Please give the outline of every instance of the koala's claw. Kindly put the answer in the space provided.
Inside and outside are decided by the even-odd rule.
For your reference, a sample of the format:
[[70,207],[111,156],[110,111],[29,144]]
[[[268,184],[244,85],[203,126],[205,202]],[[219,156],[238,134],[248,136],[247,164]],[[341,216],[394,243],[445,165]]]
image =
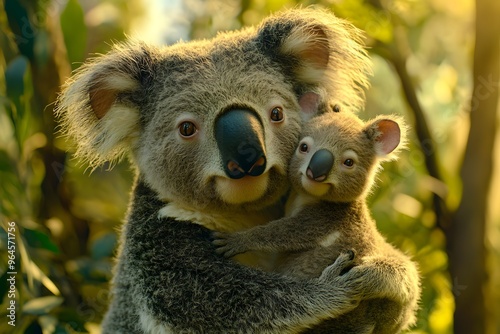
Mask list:
[[[345,274],[351,270],[354,266],[354,264],[352,263],[347,265],[341,270],[341,271],[339,275],[341,276]],[[355,251],[353,250],[349,250],[345,253],[349,256],[349,260],[351,261],[354,261],[355,257]]]
[[213,232],[212,236],[213,236],[214,240],[212,242],[213,245],[217,246],[216,253],[224,256],[228,258],[232,257],[236,255],[244,252],[238,245],[238,243],[234,241],[230,234],[222,232]]
[[349,260],[352,260],[350,261],[354,260],[355,256],[355,251],[351,249],[346,252],[349,256]]
[[213,233],[212,231],[212,236],[214,240],[217,239],[223,239],[227,238],[228,234],[229,233],[224,232],[214,231]]
[[328,266],[322,273],[321,277],[337,277],[342,275],[349,271],[354,265],[355,255],[355,250],[349,250],[340,254],[332,265]]
[[212,235],[213,239],[212,244],[219,247],[219,246],[223,246],[227,245],[227,242],[228,234],[223,232],[213,232]]
[[216,250],[216,253],[220,255],[222,255],[228,258],[229,258],[238,254],[242,252],[240,251],[238,251],[233,248],[225,243],[225,240],[216,240],[215,239],[214,244],[218,246]]

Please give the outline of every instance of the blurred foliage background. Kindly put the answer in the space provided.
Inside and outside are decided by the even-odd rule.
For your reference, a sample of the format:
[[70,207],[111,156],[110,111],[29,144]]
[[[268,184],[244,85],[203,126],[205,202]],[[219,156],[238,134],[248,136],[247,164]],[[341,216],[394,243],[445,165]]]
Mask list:
[[[423,291],[417,324],[411,333],[500,333],[500,161],[498,127],[498,97],[500,53],[500,2],[496,0],[421,0],[321,0],[317,1],[209,0],[168,1],[116,0],[1,0],[0,16],[0,170],[0,333],[50,333],[99,332],[99,324],[107,308],[108,288],[117,238],[127,206],[134,171],[125,161],[111,169],[106,165],[90,174],[86,167],[71,157],[71,145],[57,136],[57,124],[53,116],[54,102],[61,84],[87,57],[108,51],[111,45],[130,36],[158,44],[172,43],[180,39],[210,38],[218,32],[256,24],[269,13],[288,7],[314,5],[329,8],[366,32],[366,41],[373,59],[374,71],[365,109],[359,116],[366,119],[381,113],[402,114],[412,126],[410,147],[397,162],[386,164],[370,202],[373,214],[388,240],[413,256],[420,266]],[[14,270],[16,274],[16,328],[8,325],[10,283],[6,280]],[[8,230],[10,222],[15,222],[16,259],[14,269],[8,266]]]

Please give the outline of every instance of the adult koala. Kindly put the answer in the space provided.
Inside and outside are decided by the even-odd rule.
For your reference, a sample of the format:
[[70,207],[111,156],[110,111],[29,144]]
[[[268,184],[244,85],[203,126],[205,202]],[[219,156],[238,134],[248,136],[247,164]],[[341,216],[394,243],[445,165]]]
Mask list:
[[[296,333],[330,317],[335,317],[354,308],[370,287],[356,267],[341,276],[340,272],[352,262],[352,254],[345,253],[317,279],[301,280],[247,267],[217,255],[211,241],[211,230],[236,231],[275,219],[281,214],[281,199],[288,189],[287,166],[297,144],[301,121],[300,110],[315,111],[318,102],[310,96],[328,96],[345,109],[358,108],[362,102],[362,89],[366,84],[368,61],[354,27],[324,11],[304,9],[287,11],[268,18],[260,26],[222,34],[211,40],[180,43],[160,49],[135,42],[115,47],[110,53],[84,65],[67,85],[60,97],[58,111],[64,129],[78,143],[77,154],[94,166],[128,153],[138,170],[127,220],[122,232],[121,245],[114,273],[111,304],[103,324],[103,333]],[[250,264],[253,259],[239,259]]]

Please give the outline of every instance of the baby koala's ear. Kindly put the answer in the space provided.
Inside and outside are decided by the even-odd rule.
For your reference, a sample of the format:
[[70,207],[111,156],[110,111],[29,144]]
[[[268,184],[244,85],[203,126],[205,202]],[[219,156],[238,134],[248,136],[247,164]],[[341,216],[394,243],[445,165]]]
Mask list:
[[321,98],[319,94],[312,92],[308,92],[299,97],[299,104],[301,108],[301,114],[303,121],[307,121],[319,113],[320,103]]
[[400,117],[382,115],[373,120],[368,122],[364,130],[367,136],[372,142],[376,155],[384,160],[389,160],[396,157],[397,149],[401,149],[404,145],[406,140],[406,127]]

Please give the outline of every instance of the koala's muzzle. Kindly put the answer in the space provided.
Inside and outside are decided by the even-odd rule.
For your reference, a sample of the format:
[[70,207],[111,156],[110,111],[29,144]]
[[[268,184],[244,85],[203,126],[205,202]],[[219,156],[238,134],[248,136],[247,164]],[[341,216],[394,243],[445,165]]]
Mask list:
[[225,172],[227,176],[233,179],[238,179],[244,177],[245,175],[256,176],[263,174],[266,168],[266,159],[264,141],[264,131],[263,126],[257,114],[249,110],[243,109],[234,109],[226,112],[216,120],[215,127],[215,137],[222,159]]
[[315,152],[310,161],[307,170],[307,176],[311,179],[320,182],[326,180],[328,174],[333,166],[334,161],[334,157],[332,153],[325,149],[321,149]]

